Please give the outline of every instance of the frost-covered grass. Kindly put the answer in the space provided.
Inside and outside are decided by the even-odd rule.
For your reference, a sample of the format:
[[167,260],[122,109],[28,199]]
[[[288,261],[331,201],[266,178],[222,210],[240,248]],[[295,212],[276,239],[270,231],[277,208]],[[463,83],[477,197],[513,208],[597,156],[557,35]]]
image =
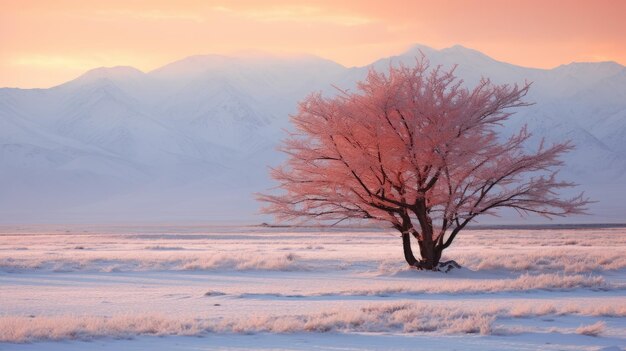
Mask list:
[[626,268],[626,256],[614,249],[606,248],[567,248],[567,249],[542,246],[538,248],[519,248],[503,250],[499,249],[483,249],[476,253],[466,252],[456,252],[448,254],[464,266],[470,269],[482,271],[489,270],[503,270],[519,272],[530,271],[541,272],[558,271],[570,273],[582,273],[598,271],[607,271],[618,270]]
[[262,255],[252,252],[234,253],[218,252],[170,253],[181,249],[165,249],[160,246],[154,246],[136,252],[130,251],[108,251],[104,252],[92,251],[68,252],[50,252],[42,256],[40,252],[27,252],[22,255],[16,255],[5,251],[0,259],[0,270],[13,273],[37,270],[60,272],[89,271],[101,272],[183,270],[259,270],[282,271],[307,270],[306,265],[296,261],[297,255],[290,253],[279,253],[272,255]]
[[[511,307],[501,304],[486,304],[469,307],[454,302],[449,305],[434,305],[426,303],[402,301],[402,302],[370,304],[357,309],[339,308],[308,314],[281,315],[277,314],[259,314],[230,318],[191,317],[187,316],[175,318],[159,314],[123,314],[111,316],[86,316],[68,315],[46,316],[0,316],[0,342],[29,342],[49,340],[88,340],[100,337],[126,338],[138,335],[204,335],[212,333],[236,333],[240,334],[263,333],[320,333],[335,332],[348,333],[355,332],[378,333],[426,333],[500,335],[514,332],[498,324],[498,320],[544,316],[565,317],[604,316],[614,318],[626,318],[626,306],[590,306],[586,307],[558,304],[542,304],[526,303]],[[597,336],[606,329],[604,321],[578,327],[575,333]],[[551,332],[567,332],[567,330],[550,329]]]
[[239,228],[210,232],[197,228],[178,231],[173,229],[132,231],[28,233],[6,231],[0,235],[0,342],[16,343],[107,338],[132,338],[140,335],[167,336],[242,335],[262,333],[348,334],[371,333],[435,337],[470,335],[474,338],[502,339],[503,350],[512,339],[523,343],[525,336],[538,334],[550,339],[565,340],[562,349],[572,349],[581,340],[567,341],[574,337],[621,345],[626,339],[626,241],[626,229],[562,230],[477,230],[464,232],[445,254],[446,258],[457,260],[465,268],[448,273],[422,272],[408,269],[403,261],[400,238],[394,232],[372,231],[330,231]]
[[[312,254],[297,248],[274,252],[265,252],[261,250],[248,250],[240,252],[214,251],[206,250],[191,252],[181,248],[163,248],[159,245],[135,251],[102,251],[82,249],[53,252],[45,252],[30,250],[8,250],[0,251],[0,271],[11,272],[38,270],[66,272],[71,271],[97,271],[101,272],[122,271],[179,270],[235,270],[306,271],[315,270],[322,271],[350,269],[356,266],[372,269],[376,266],[381,274],[394,274],[407,268],[401,256],[394,252],[395,260],[390,260],[388,255],[380,257],[357,258],[340,261],[341,251],[335,250]],[[517,249],[504,252],[494,249],[485,249],[478,252],[467,252],[463,250],[451,250],[444,258],[453,258],[467,269],[478,271],[503,270],[513,272],[527,272],[546,273],[550,272],[583,273],[620,270],[626,268],[626,257],[613,249],[602,248],[577,250],[558,250],[546,249]]]
[[576,329],[576,333],[584,335],[595,336],[599,336],[605,329],[605,323],[601,321],[600,321],[593,324],[580,326],[580,327]]
[[[189,232],[180,234],[164,233],[133,233],[129,234],[111,233],[96,234],[86,233],[25,234],[11,233],[0,234],[0,272],[22,272],[35,270],[65,272],[79,271],[110,272],[177,270],[245,271],[249,270],[272,271],[332,271],[349,269],[376,270],[381,274],[394,274],[407,268],[402,259],[400,238],[393,232],[295,232],[253,231],[249,233],[219,233]],[[452,247],[444,253],[445,259],[454,259],[468,269],[476,271],[495,271],[549,273],[585,273],[626,270],[626,256],[618,249],[626,247],[626,228],[585,231],[581,230],[473,230],[462,233]]]
[[452,279],[448,280],[442,279],[418,286],[405,283],[389,282],[387,286],[379,286],[372,288],[365,288],[336,291],[330,291],[326,288],[312,287],[306,294],[285,294],[275,291],[268,291],[253,294],[245,293],[236,295],[241,298],[250,298],[268,296],[290,298],[364,296],[375,296],[384,297],[398,295],[443,294],[470,294],[493,293],[539,290],[564,291],[582,288],[596,290],[626,290],[626,284],[608,284],[602,276],[547,274],[532,275],[523,274],[517,278],[507,279]]
[[188,321],[169,318],[162,315],[138,315],[128,314],[109,317],[87,316],[0,316],[0,342],[29,342],[47,340],[66,340],[79,339],[86,340],[101,337],[128,338],[137,335],[197,335],[204,330],[193,320]]

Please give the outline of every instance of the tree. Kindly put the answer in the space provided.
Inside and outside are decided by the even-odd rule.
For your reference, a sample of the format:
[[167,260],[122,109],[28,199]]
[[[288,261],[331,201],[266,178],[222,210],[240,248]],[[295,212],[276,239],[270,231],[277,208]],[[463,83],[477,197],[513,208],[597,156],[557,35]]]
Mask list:
[[[547,146],[543,142],[532,152],[526,145],[531,136],[525,127],[511,137],[502,137],[502,125],[512,114],[511,109],[530,105],[522,101],[531,85],[495,85],[485,78],[473,89],[465,88],[452,70],[430,69],[427,59],[417,59],[415,66],[390,67],[388,75],[371,70],[365,81],[358,83],[356,93],[340,90],[337,97],[325,98],[319,93],[310,95],[300,103],[298,113],[290,118],[297,129],[283,143],[280,149],[288,155],[286,163],[272,170],[272,176],[283,190],[280,195],[262,194],[257,197],[267,203],[262,211],[276,215],[279,220],[314,219],[322,221],[367,220],[387,222],[401,233],[405,259],[409,265],[419,269],[437,270],[444,265],[440,262],[442,251],[449,247],[462,229],[478,216],[495,213],[502,208],[514,209],[522,215],[533,213],[548,217],[582,213],[589,202],[582,194],[572,198],[562,199],[558,192],[575,184],[557,180],[557,170],[562,164],[559,157],[572,148],[570,141]],[[411,247],[411,236],[415,238],[419,246],[420,260],[416,259]]]

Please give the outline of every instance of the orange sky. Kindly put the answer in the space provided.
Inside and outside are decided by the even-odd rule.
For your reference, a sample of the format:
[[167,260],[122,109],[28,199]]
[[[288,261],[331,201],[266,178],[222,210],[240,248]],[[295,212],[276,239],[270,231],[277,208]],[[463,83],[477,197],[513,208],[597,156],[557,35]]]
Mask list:
[[499,60],[526,66],[549,68],[574,61],[594,61],[611,60],[626,64],[626,1],[617,0],[563,1],[518,1],[492,0],[470,1],[405,1],[387,0],[365,1],[277,1],[273,0],[239,1],[84,0],[80,1],[64,0],[0,0],[0,86],[47,87],[72,79],[88,69],[101,66],[130,65],[146,71],[192,54],[225,53],[248,49],[256,49],[272,52],[307,52],[331,59],[348,66],[363,65],[381,57],[400,53],[415,42],[438,48],[459,44],[479,50]]

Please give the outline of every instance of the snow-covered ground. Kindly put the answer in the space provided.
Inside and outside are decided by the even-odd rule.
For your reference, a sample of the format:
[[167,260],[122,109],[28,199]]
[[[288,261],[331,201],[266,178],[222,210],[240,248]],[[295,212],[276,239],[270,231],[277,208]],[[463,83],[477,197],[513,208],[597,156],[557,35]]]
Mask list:
[[626,344],[626,228],[593,229],[497,230],[468,230],[462,234],[444,256],[459,261],[465,268],[448,273],[418,272],[404,268],[400,236],[390,231],[337,229],[333,230],[243,227],[185,227],[99,228],[3,227],[0,236],[0,350],[82,350],[86,349],[135,350],[240,350],[244,349],[343,350],[381,349],[396,350],[436,349],[441,350],[623,350]]

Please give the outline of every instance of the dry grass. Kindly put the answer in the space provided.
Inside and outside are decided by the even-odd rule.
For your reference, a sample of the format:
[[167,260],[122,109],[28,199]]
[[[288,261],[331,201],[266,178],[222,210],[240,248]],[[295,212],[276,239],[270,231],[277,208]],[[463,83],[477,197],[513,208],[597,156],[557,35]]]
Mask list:
[[517,272],[531,271],[536,272],[551,272],[582,273],[617,270],[626,268],[626,256],[617,251],[604,248],[580,248],[564,249],[543,247],[539,248],[523,248],[507,249],[485,249],[474,252],[460,251],[447,253],[448,257],[453,257],[463,266],[473,270],[483,271],[490,270],[503,270]]
[[[63,315],[57,316],[0,316],[0,342],[16,343],[49,340],[87,340],[100,337],[127,338],[137,335],[202,335],[208,333],[238,333],[247,334],[263,332],[273,333],[318,332],[370,332],[425,333],[434,332],[446,334],[507,334],[503,328],[494,329],[494,323],[500,318],[522,318],[551,315],[574,315],[587,316],[610,315],[614,317],[626,317],[626,308],[605,306],[573,307],[569,305],[529,303],[512,307],[502,304],[487,304],[471,307],[454,303],[439,305],[415,302],[374,303],[358,309],[336,308],[317,313],[292,315],[255,314],[240,318],[213,319],[184,316],[177,317],[158,315],[120,315],[108,317]],[[603,321],[577,328],[576,333],[597,336],[606,329]]]
[[[308,270],[325,271],[343,269],[377,270],[382,274],[394,274],[406,267],[401,255],[401,243],[398,235],[392,232],[378,233],[247,233],[244,231],[224,234],[179,234],[132,235],[108,234],[86,235],[74,234],[52,235],[2,235],[0,242],[0,271],[16,273],[35,270],[72,272],[77,271],[106,272],[116,271],[183,270],[233,270],[296,271]],[[578,230],[560,231],[556,230],[514,231],[469,231],[462,233],[452,247],[444,253],[445,259],[454,259],[467,268],[477,271],[496,271],[544,273],[584,273],[626,270],[626,255],[620,254],[626,247],[626,228],[583,231]]]
[[579,327],[576,329],[576,333],[583,335],[594,336],[598,336],[605,331],[605,324],[602,320],[597,322],[589,325],[583,325]]
[[[413,283],[388,281],[383,283],[370,284],[368,288],[361,288],[346,290],[334,291],[326,286],[321,287],[311,286],[306,293],[295,294],[297,298],[316,297],[353,296],[376,296],[383,297],[397,295],[444,294],[471,294],[494,293],[538,290],[555,291],[569,291],[577,289],[607,290],[624,289],[624,286],[614,283],[607,283],[602,276],[580,275],[546,274],[533,275],[526,273],[516,278],[492,279],[461,279],[457,278],[449,279],[423,279],[417,284]],[[278,297],[294,297],[294,294],[289,294],[282,293],[278,290],[260,290],[253,293],[233,293],[241,298],[252,298],[265,296]]]
[[87,251],[54,253],[48,255],[32,252],[22,255],[0,256],[0,270],[7,272],[16,273],[33,270],[39,270],[55,272],[70,272],[85,271],[96,272],[161,271],[165,270],[176,271],[199,270],[226,270],[297,271],[308,270],[306,264],[297,260],[297,256],[292,253],[283,253],[267,255],[261,255],[254,253],[231,253],[217,252],[185,253],[179,254],[173,249],[155,249],[151,247],[147,251],[129,252],[91,252]]

